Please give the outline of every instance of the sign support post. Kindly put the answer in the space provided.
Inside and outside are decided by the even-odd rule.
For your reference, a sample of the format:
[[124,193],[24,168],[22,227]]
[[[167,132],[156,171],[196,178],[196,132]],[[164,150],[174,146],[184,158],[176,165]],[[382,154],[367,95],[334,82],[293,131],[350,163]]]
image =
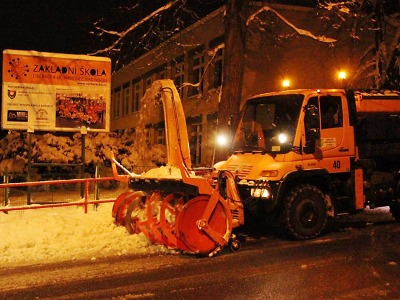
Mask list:
[[[81,128],[81,178],[84,178],[85,172],[85,144],[86,142],[87,128],[83,126]],[[84,185],[85,184],[81,183],[81,196],[83,199],[84,195]]]

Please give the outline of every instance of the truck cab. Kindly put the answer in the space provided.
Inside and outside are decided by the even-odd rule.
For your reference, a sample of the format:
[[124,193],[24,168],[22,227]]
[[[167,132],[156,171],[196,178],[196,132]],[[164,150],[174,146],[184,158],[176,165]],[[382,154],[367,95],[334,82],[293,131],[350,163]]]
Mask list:
[[[362,137],[359,129],[361,121],[371,116],[381,116],[394,126],[399,132],[400,94],[381,95],[382,100],[376,96],[372,96],[377,102],[369,106],[370,111],[361,108],[360,101],[367,101],[368,97],[366,93],[333,89],[307,89],[261,94],[248,99],[244,105],[231,148],[232,154],[224,163],[219,164],[219,168],[227,169],[236,175],[237,183],[241,198],[246,200],[248,212],[254,212],[254,219],[260,216],[282,223],[291,236],[301,239],[314,237],[320,234],[326,225],[327,218],[341,212],[355,212],[362,209],[367,205],[374,206],[390,205],[394,216],[398,218],[398,174],[399,170],[396,162],[391,170],[381,170],[387,162],[382,162],[383,154],[378,160],[374,157],[360,157],[359,154]],[[371,185],[371,177],[368,173],[387,172],[385,201],[377,202],[376,191],[382,190],[383,186],[378,187],[371,193],[368,189]],[[400,137],[398,133],[391,142],[400,146]],[[383,138],[379,143],[387,143]]]

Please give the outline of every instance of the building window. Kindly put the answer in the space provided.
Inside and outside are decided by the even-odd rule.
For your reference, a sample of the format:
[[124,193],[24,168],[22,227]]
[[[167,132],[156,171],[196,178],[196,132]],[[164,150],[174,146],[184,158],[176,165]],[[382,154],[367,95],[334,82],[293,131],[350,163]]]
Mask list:
[[110,109],[111,107],[111,111],[110,113],[112,118],[116,117],[115,116],[115,100],[116,98],[115,93],[113,93],[111,99],[111,104],[109,105],[111,105]]
[[140,107],[140,100],[141,96],[140,87],[140,82],[135,82],[137,83],[133,83],[133,87],[132,102],[132,112],[136,112],[139,111]]
[[203,92],[203,79],[205,67],[205,58],[203,53],[193,55],[192,62],[191,83],[195,84],[197,86],[191,86],[189,94],[192,95],[196,95]]
[[182,100],[183,98],[183,92],[184,74],[185,69],[184,66],[184,62],[180,62],[176,64],[174,70],[174,83],[178,91],[181,98]]
[[224,49],[220,46],[218,46],[215,54],[212,58],[211,56],[212,62],[211,64],[213,72],[210,73],[211,76],[210,85],[211,88],[217,88],[221,86],[222,84],[222,77],[223,63],[223,59]]
[[152,138],[154,137],[153,134],[154,134],[153,131],[154,131],[151,126],[151,124],[146,124],[145,127],[144,131],[145,139],[145,143],[146,145],[150,145],[153,144],[154,139]]
[[127,115],[129,111],[130,93],[130,82],[129,82],[123,85],[123,93],[122,110],[122,114],[123,116]]
[[201,159],[202,147],[201,149],[202,143],[202,124],[200,123],[195,123],[190,125],[189,126],[189,143],[191,159],[193,166],[199,166],[201,163]]
[[116,117],[118,118],[120,115],[121,98],[121,92],[118,92],[117,95],[116,110]]
[[157,79],[166,79],[167,78],[166,73],[166,71],[164,70],[160,72],[157,74]]
[[157,128],[156,131],[155,136],[156,134],[156,143],[159,144],[165,145],[165,128]]
[[145,81],[145,90],[146,92],[148,88],[149,89],[153,82],[153,81],[152,77],[148,77]]
[[186,120],[187,124],[189,141],[190,153],[192,164],[194,166],[200,166],[202,157],[202,144],[203,134],[202,115],[198,115],[193,117],[188,117]]
[[113,101],[113,116],[114,118],[118,118],[120,115],[120,105],[121,91],[120,87],[114,90]]

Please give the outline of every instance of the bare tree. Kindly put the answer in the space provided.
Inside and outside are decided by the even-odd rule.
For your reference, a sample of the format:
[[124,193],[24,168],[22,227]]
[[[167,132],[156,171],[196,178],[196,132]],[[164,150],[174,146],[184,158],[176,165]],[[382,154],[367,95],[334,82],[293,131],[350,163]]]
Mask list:
[[127,6],[121,7],[116,7],[114,11],[109,13],[109,15],[97,21],[94,25],[94,30],[91,32],[98,37],[102,46],[91,54],[94,55],[102,54],[111,57],[113,62],[113,69],[117,70],[123,67],[134,59],[149,51],[158,45],[166,41],[185,28],[199,20],[206,15],[222,5],[220,1],[212,1],[205,3],[199,0],[182,0],[160,1],[136,0],[131,0]]
[[246,43],[246,23],[248,11],[248,0],[229,0],[226,5],[225,24],[225,48],[224,61],[223,76],[221,96],[219,105],[218,128],[218,132],[227,132],[230,126],[236,128],[237,115],[240,109],[244,68],[245,45]]
[[134,23],[127,28],[121,31],[112,30],[108,30],[96,25],[96,29],[101,32],[101,34],[105,33],[107,34],[116,36],[116,39],[112,43],[112,44],[102,49],[100,49],[91,54],[94,55],[99,54],[111,51],[115,51],[124,38],[130,33],[136,29],[140,26],[154,18],[163,12],[169,9],[181,1],[180,0],[176,0],[170,2],[163,6],[157,9],[146,16],[142,19]]
[[355,40],[360,40],[362,32],[370,32],[374,37],[360,59],[359,65],[352,79],[354,80],[361,77],[366,77],[373,78],[373,88],[400,88],[400,61],[399,57],[400,51],[400,5],[398,1],[373,0],[333,1],[322,0],[319,3],[320,8],[327,10],[331,13],[331,20],[336,28],[340,29],[350,23],[352,27],[350,31],[351,37]]

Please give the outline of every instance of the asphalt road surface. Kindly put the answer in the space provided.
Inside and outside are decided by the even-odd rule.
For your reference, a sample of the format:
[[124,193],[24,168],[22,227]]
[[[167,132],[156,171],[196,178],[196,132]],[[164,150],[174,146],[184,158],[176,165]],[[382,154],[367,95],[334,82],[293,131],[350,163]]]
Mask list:
[[0,299],[175,299],[320,299],[400,299],[400,224],[395,222],[390,218],[379,218],[375,220],[373,214],[356,219],[342,219],[331,228],[328,233],[316,239],[307,241],[290,241],[269,235],[255,239],[250,237],[243,243],[240,251],[231,253],[228,249],[211,258],[201,258],[188,255],[158,255],[110,257],[94,261],[80,261],[0,269]]

